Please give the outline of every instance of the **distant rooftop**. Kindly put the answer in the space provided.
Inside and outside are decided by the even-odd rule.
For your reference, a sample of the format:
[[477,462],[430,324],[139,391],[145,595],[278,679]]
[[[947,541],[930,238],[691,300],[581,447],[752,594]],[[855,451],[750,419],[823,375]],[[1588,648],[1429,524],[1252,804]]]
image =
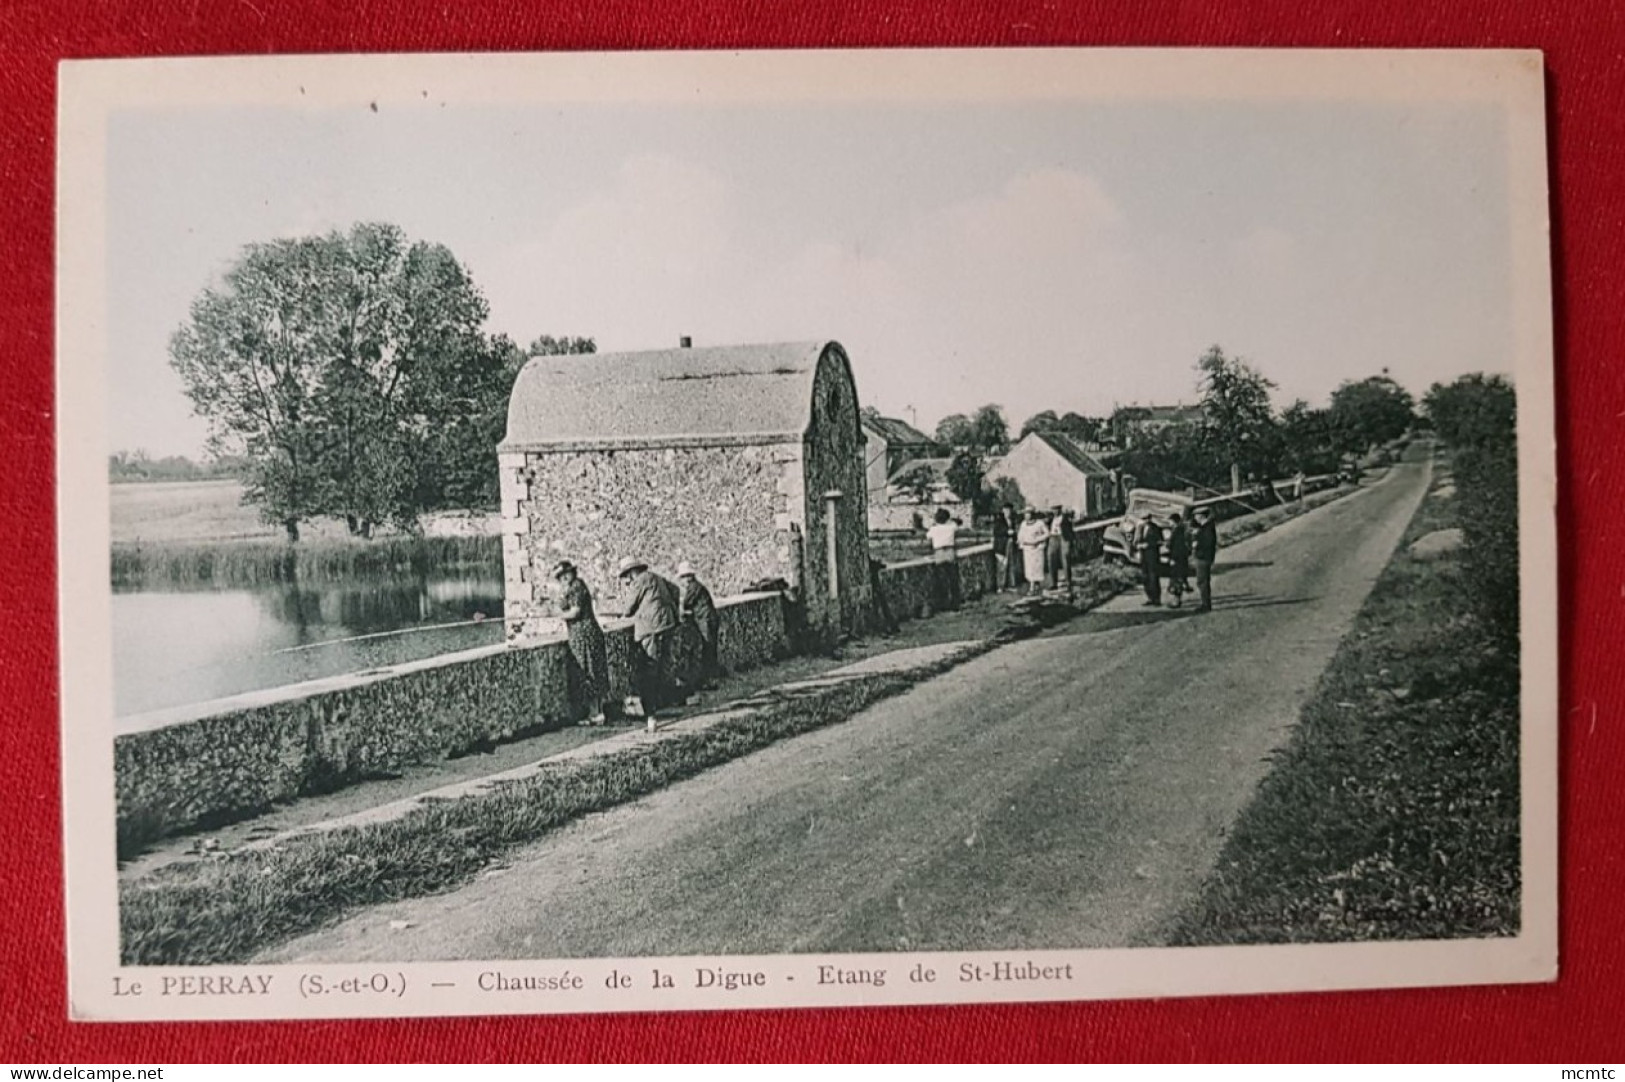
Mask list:
[[892,445],[901,446],[934,445],[936,441],[902,420],[888,417],[869,415],[862,418],[864,427],[876,433]]
[[1200,422],[1206,418],[1205,408],[1199,404],[1193,405],[1177,404],[1171,405],[1130,406],[1120,408],[1117,413],[1124,419],[1131,421]]

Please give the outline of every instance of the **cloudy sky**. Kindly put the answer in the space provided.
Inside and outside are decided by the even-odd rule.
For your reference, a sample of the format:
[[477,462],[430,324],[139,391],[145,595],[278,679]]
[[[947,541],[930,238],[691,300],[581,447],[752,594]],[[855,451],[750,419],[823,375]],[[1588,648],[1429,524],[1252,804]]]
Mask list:
[[1194,360],[1212,343],[1248,359],[1278,383],[1278,405],[1300,397],[1320,404],[1339,382],[1387,369],[1414,392],[1468,370],[1510,371],[1510,295],[1504,131],[1495,110],[1480,106],[1166,101],[1088,104],[660,108],[574,105],[559,109],[425,106],[329,109],[202,109],[115,113],[108,134],[110,448],[199,455],[205,435],[167,362],[167,343],[194,298],[250,242],[382,220],[449,247],[469,269],[491,304],[490,328],[526,343],[539,334],[594,336],[603,350],[764,341],[837,338],[853,358],[861,401],[931,428],[942,415],[998,402],[1015,425],[1042,408],[1102,415],[1118,404],[1194,400]]

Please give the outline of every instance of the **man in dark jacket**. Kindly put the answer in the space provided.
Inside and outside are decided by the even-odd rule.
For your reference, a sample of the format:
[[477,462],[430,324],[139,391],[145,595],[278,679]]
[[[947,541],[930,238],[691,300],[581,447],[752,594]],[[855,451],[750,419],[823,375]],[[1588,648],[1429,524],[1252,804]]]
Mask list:
[[1135,542],[1142,573],[1143,586],[1147,600],[1143,603],[1148,606],[1161,606],[1161,553],[1163,538],[1161,527],[1149,512],[1142,520],[1136,532]]
[[718,672],[718,649],[717,644],[720,620],[713,598],[708,588],[698,580],[694,568],[686,561],[678,564],[677,572],[680,595],[680,618],[683,623],[693,622],[701,639],[701,654],[699,668],[694,681],[695,686],[703,690],[712,689]]
[[671,685],[669,677],[671,638],[678,625],[680,604],[677,589],[671,582],[651,572],[645,562],[633,556],[620,560],[619,570],[622,581],[630,584],[630,593],[625,612],[634,622],[633,634],[637,649],[633,650],[634,684],[646,718],[653,719],[657,711],[669,703]]
[[991,537],[993,549],[996,557],[994,590],[999,590],[1013,584],[1011,568],[1012,564],[1010,551],[1012,536],[1011,524],[1007,518],[1008,508],[1001,506],[996,511],[991,522]]
[[1199,596],[1198,612],[1210,612],[1212,607],[1211,588],[1212,569],[1215,561],[1218,544],[1215,519],[1210,508],[1202,507],[1195,511],[1196,526],[1192,541],[1192,557]]

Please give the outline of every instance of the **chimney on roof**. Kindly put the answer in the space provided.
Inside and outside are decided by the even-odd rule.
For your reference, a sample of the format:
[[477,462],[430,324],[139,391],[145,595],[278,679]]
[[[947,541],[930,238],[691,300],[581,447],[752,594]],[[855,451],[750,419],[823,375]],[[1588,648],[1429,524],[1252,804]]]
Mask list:
[[681,349],[687,349],[692,348],[692,337],[685,335],[680,337],[679,344]]

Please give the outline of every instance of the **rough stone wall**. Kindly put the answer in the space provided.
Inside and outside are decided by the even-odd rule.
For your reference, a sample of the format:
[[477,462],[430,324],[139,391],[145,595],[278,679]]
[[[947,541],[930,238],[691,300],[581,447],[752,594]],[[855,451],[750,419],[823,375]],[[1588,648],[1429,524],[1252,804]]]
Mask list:
[[878,582],[882,601],[894,619],[900,621],[928,617],[937,612],[945,611],[992,591],[997,583],[997,563],[990,543],[959,551],[954,561],[916,560],[887,566],[879,573]]
[[802,447],[787,445],[710,446],[501,453],[499,460],[508,641],[546,637],[562,630],[556,615],[551,567],[561,558],[573,561],[592,591],[598,613],[607,619],[623,611],[626,597],[615,570],[622,556],[640,556],[658,573],[673,579],[678,561],[689,560],[716,597],[740,594],[749,583],[771,578],[791,579],[789,527],[803,518]]
[[[119,847],[128,848],[164,835],[242,818],[305,794],[331,790],[409,765],[431,762],[578,719],[586,709],[569,677],[567,644],[554,640],[514,647],[489,647],[398,666],[383,673],[337,677],[144,716],[114,742]],[[719,662],[729,670],[748,669],[786,655],[789,649],[784,600],[776,593],[719,600]],[[629,694],[630,625],[622,622],[606,628],[612,690],[619,695]],[[691,667],[699,657],[699,637],[689,625],[678,638],[675,663]]]
[[[806,549],[807,615],[809,626],[830,637],[839,631],[860,632],[868,619],[870,602],[868,550],[867,481],[864,466],[864,446],[856,392],[844,354],[830,346],[820,359],[813,386],[812,424],[807,435],[804,476]],[[838,573],[838,606],[830,604],[827,509],[823,494],[832,490],[843,494],[835,504],[837,515],[835,533]]]

